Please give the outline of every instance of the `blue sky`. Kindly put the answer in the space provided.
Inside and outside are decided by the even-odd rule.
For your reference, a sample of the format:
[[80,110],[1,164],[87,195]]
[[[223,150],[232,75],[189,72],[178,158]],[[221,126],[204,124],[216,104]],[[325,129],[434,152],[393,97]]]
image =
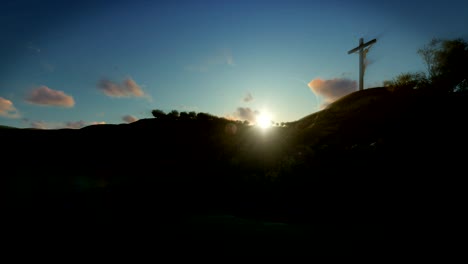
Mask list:
[[59,128],[67,127],[76,128],[98,123],[118,124],[151,117],[151,109],[204,112],[219,116],[253,121],[256,114],[268,112],[276,123],[294,121],[312,113],[341,96],[357,89],[359,55],[346,53],[357,45],[361,37],[366,41],[376,38],[377,42],[368,52],[364,87],[376,87],[401,73],[426,70],[417,50],[435,37],[450,39],[458,37],[468,39],[468,2],[447,0],[443,1],[297,1],[293,0],[275,1],[240,0],[236,1],[138,1],[36,1],[9,0],[0,2],[0,31],[2,38],[0,47],[0,124],[14,127]]

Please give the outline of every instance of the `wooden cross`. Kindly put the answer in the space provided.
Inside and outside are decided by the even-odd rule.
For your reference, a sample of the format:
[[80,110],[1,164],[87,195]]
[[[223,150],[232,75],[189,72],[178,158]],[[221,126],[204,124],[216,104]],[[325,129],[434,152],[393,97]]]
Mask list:
[[360,38],[359,42],[359,46],[347,52],[350,54],[359,51],[359,90],[363,90],[364,70],[364,48],[371,45],[372,44],[376,43],[376,39],[373,39],[369,41],[366,43],[363,42],[363,38]]

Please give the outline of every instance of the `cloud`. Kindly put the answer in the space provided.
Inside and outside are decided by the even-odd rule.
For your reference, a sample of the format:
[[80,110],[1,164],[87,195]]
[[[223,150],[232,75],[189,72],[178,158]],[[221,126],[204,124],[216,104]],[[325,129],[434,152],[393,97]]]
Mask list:
[[123,116],[122,119],[124,121],[127,123],[131,123],[136,121],[139,119],[131,115],[125,115],[127,116]]
[[33,90],[32,90],[26,98],[26,101],[33,104],[45,106],[71,107],[73,107],[75,103],[73,97],[64,93],[63,91],[54,90],[49,88],[46,86],[41,86]]
[[244,102],[249,102],[253,100],[253,98],[251,94],[252,93],[248,93],[243,99]]
[[345,95],[346,95],[357,90],[357,82],[355,81],[343,78],[337,78],[328,80],[324,80],[319,78],[317,78],[312,80],[312,81],[308,83],[309,88],[316,94],[323,97],[326,105],[331,103]]
[[247,121],[250,123],[255,123],[256,119],[256,116],[260,114],[260,112],[256,110],[252,110],[251,108],[245,107],[238,107],[235,113],[234,114],[226,117],[227,119],[234,120]]
[[226,65],[233,66],[235,65],[231,50],[227,49],[223,49],[214,54],[210,56],[208,56],[203,60],[198,63],[186,66],[186,70],[196,72],[206,72],[212,68],[221,65]]
[[79,129],[86,126],[88,124],[84,121],[80,120],[81,121],[70,122],[66,122],[65,126],[66,128]]
[[38,46],[31,44],[33,43],[28,43],[30,44],[27,46],[27,49],[33,51],[35,53],[40,53],[41,51],[41,50]]
[[97,122],[99,121],[87,122],[82,120],[78,121],[60,122],[54,122],[34,121],[30,121],[27,119],[23,120],[30,123],[29,124],[29,128],[30,127],[38,129],[64,129],[62,128],[78,129],[82,128],[86,126],[103,124],[107,123],[103,121]]
[[13,102],[2,97],[0,97],[0,116],[10,118],[18,118],[20,117],[19,113],[12,103]]
[[55,71],[55,66],[49,63],[42,61],[41,64],[41,68],[42,66],[43,70],[49,73],[51,73]]
[[145,96],[145,94],[139,85],[131,78],[128,78],[123,80],[121,84],[105,79],[100,80],[97,85],[98,89],[108,96],[113,97],[141,97]]
[[75,129],[79,129],[85,127],[85,126],[94,125],[105,124],[107,123],[102,121],[100,122],[95,122],[97,121],[91,122],[86,122],[82,120],[78,121],[72,122],[66,122],[64,127],[67,128]]
[[104,121],[94,121],[88,124],[91,125],[97,125],[106,124],[106,122]]
[[233,65],[235,65],[231,50],[227,49],[225,50],[223,50],[222,53],[223,59],[227,65],[235,66]]
[[30,127],[37,129],[47,129],[49,128],[47,124],[45,122],[41,121],[34,121],[30,123]]

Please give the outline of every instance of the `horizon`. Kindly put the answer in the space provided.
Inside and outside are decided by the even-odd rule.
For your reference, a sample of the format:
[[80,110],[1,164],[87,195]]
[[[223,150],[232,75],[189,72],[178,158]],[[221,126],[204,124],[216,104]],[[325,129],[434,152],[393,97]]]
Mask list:
[[326,105],[345,95],[358,90],[359,66],[358,55],[346,53],[358,46],[360,37],[366,41],[377,39],[367,55],[364,89],[383,86],[382,82],[407,72],[425,72],[425,66],[417,51],[434,38],[450,39],[459,38],[468,39],[468,32],[465,27],[468,23],[468,4],[457,1],[422,1],[377,3],[370,1],[355,1],[351,3],[308,1],[205,1],[201,2],[181,1],[85,1],[69,3],[30,0],[0,3],[0,32],[8,39],[0,44],[2,60],[0,67],[0,125],[21,128],[79,128],[94,124],[121,124],[152,117],[151,110],[160,109],[167,113],[172,110],[212,114],[216,116],[249,121],[253,124],[267,114],[276,123],[295,121],[320,110]]

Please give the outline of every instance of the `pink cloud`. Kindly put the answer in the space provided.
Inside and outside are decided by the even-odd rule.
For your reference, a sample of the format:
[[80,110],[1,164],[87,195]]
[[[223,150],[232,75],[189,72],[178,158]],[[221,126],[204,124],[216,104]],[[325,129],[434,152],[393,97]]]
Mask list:
[[87,125],[88,125],[85,121],[79,120],[81,121],[70,122],[66,122],[65,126],[66,128],[79,129],[86,126]]
[[65,128],[78,129],[85,127],[85,126],[94,125],[106,124],[107,123],[102,121],[100,122],[95,122],[97,121],[91,122],[86,122],[82,120],[78,121],[72,122],[68,122],[65,124]]
[[317,78],[312,80],[312,81],[308,83],[309,88],[316,94],[321,96],[324,98],[325,104],[329,104],[342,97],[343,96],[353,92],[357,90],[357,82],[355,81],[343,78],[337,78],[328,80],[324,80],[319,78]]
[[93,121],[95,122],[91,122],[90,125],[99,125],[106,124],[106,122],[104,121]]
[[12,101],[6,99],[2,97],[0,97],[0,116],[1,116],[9,118],[19,118],[20,115],[19,114],[17,110],[14,106],[12,102]]
[[131,123],[136,121],[139,119],[131,115],[125,115],[127,116],[123,116],[122,119],[124,121],[127,123]]
[[106,79],[103,79],[98,82],[98,87],[102,92],[108,96],[113,97],[141,97],[145,96],[145,94],[139,85],[131,78],[127,78],[120,84],[111,81]]
[[54,90],[49,88],[46,86],[40,86],[30,92],[26,99],[30,103],[45,106],[73,107],[75,103],[73,97],[64,93],[63,91]]
[[86,122],[82,120],[78,121],[72,121],[63,123],[61,122],[51,122],[37,121],[33,121],[29,122],[29,126],[33,128],[42,129],[64,129],[62,128],[78,129],[82,128],[86,126],[93,125],[105,124],[107,123],[102,121],[100,122],[95,121],[93,122]]

